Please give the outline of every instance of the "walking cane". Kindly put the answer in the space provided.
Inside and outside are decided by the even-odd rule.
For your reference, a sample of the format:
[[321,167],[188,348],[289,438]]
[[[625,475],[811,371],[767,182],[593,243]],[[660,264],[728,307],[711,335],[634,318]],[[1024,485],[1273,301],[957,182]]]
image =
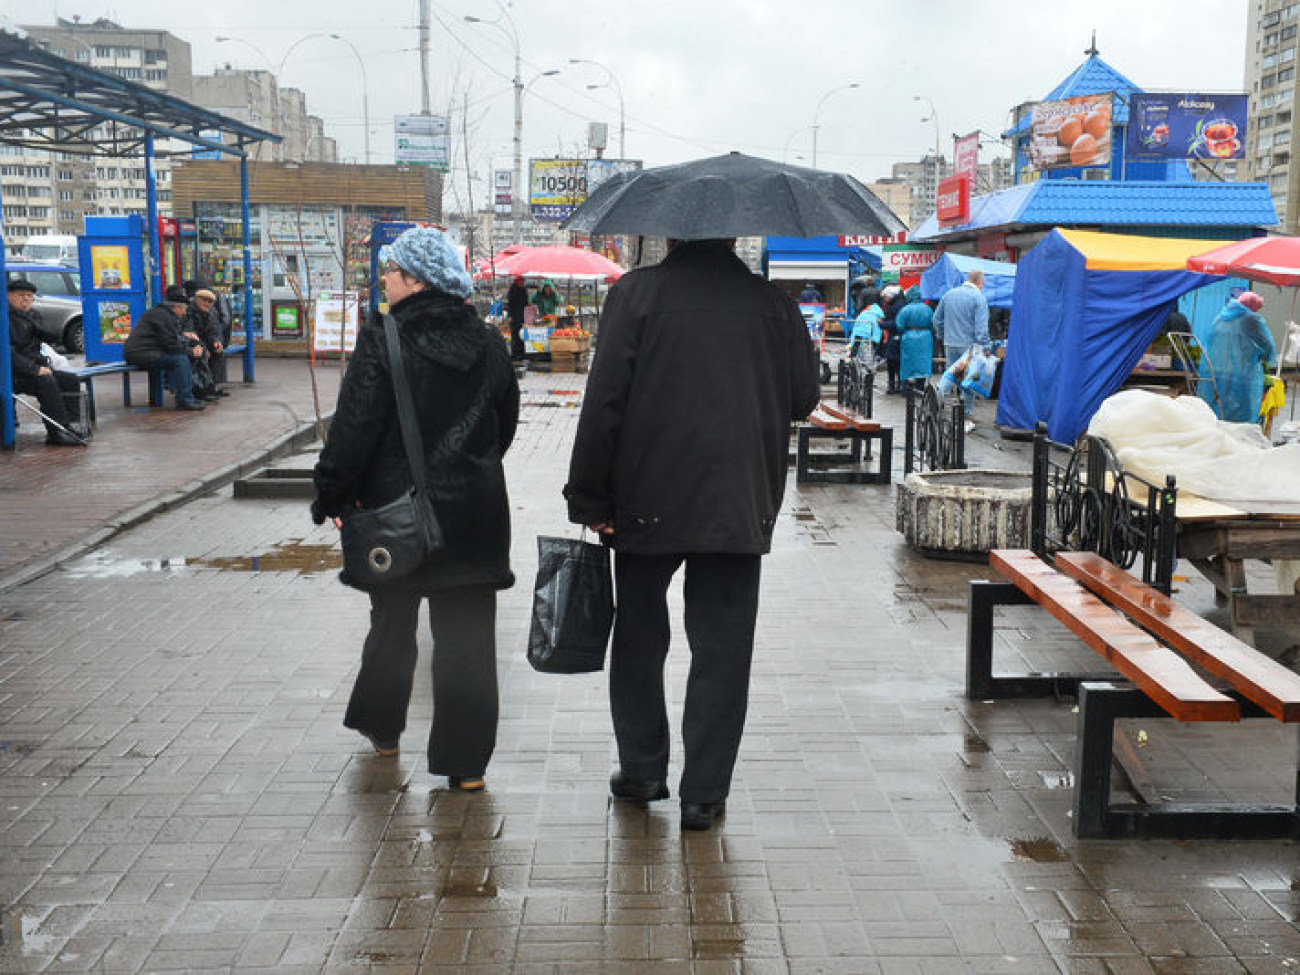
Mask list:
[[67,427],[54,420],[35,407],[25,401],[20,399],[16,395],[12,397],[14,403],[22,406],[38,416],[44,421],[64,433],[71,437],[79,444],[83,446],[89,446],[89,441],[85,439]]

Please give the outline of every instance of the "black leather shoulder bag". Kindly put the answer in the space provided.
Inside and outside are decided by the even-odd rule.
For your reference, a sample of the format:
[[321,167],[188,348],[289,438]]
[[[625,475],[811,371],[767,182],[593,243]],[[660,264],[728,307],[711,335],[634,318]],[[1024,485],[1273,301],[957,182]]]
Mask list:
[[428,489],[423,446],[405,369],[396,323],[390,315],[384,315],[384,328],[402,438],[414,483],[409,492],[381,507],[351,511],[342,518],[343,581],[358,588],[366,589],[398,580],[410,574],[444,544],[443,534],[432,506]]

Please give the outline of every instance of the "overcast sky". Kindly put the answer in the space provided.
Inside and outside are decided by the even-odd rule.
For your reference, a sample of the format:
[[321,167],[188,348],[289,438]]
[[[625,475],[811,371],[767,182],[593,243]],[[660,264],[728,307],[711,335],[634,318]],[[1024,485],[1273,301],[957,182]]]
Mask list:
[[[910,3],[875,0],[517,0],[507,6],[521,47],[524,82],[557,67],[561,75],[537,77],[528,89],[524,111],[524,158],[574,153],[586,147],[588,122],[609,124],[609,157],[618,156],[619,100],[612,87],[586,89],[611,80],[599,66],[569,64],[573,57],[607,64],[623,93],[627,155],[651,166],[733,150],[811,165],[814,115],[820,123],[816,164],[871,180],[888,174],[892,162],[916,159],[935,144],[936,129],[922,96],[933,100],[944,154],[951,155],[951,135],[979,129],[994,135],[1006,128],[1014,104],[1041,98],[1083,61],[1094,28],[1102,58],[1141,87],[1153,90],[1230,91],[1242,89],[1248,0],[914,0]],[[365,62],[373,162],[393,161],[393,115],[419,112],[418,0],[217,0],[203,4],[165,0],[0,0],[8,24],[108,17],[128,28],[164,28],[192,45],[195,72],[205,73],[224,63],[250,68],[282,65],[281,82],[305,90],[309,111],[323,118],[345,161],[362,161],[364,141],[361,71],[355,54],[328,32],[346,36]],[[498,0],[432,0],[430,108],[453,119],[457,195],[464,192],[464,143],[476,175],[511,166],[513,45],[508,30],[464,21],[466,14],[490,20],[501,15]],[[477,204],[488,187],[474,183]],[[223,34],[249,42],[218,43]]]

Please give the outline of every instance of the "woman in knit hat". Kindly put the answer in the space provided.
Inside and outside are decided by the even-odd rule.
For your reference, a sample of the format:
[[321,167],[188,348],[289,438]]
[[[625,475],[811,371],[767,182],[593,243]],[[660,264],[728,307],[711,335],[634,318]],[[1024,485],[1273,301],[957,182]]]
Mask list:
[[[405,726],[417,658],[416,633],[420,603],[427,598],[433,634],[433,720],[428,741],[429,772],[448,776],[452,789],[480,790],[495,744],[498,708],[495,633],[496,593],[515,582],[509,565],[510,516],[502,458],[513,438],[518,417],[519,391],[506,345],[466,301],[473,288],[461,258],[443,234],[431,228],[413,228],[381,251],[381,283],[397,326],[424,450],[430,498],[445,536],[445,545],[412,574],[397,581],[369,589],[372,622],[343,724],[367,737],[380,757],[396,756]],[[402,441],[381,315],[373,314],[359,333],[356,349],[340,389],[336,413],[314,474],[316,494],[311,513],[317,525],[330,517],[338,526],[348,510],[383,506],[411,489],[413,482]],[[343,583],[357,585],[343,572]]]

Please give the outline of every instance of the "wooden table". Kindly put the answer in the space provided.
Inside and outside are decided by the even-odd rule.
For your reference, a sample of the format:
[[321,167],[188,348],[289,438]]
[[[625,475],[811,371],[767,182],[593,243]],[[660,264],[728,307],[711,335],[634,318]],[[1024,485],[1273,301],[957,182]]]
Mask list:
[[1177,501],[1178,554],[1187,559],[1216,587],[1216,601],[1227,605],[1233,630],[1239,638],[1251,642],[1254,627],[1300,627],[1300,592],[1259,594],[1249,592],[1244,563],[1248,558],[1270,562],[1275,559],[1300,560],[1300,503],[1277,502],[1258,505],[1244,502],[1220,503],[1180,492]]
[[1123,388],[1147,388],[1172,395],[1182,395],[1189,392],[1186,372],[1180,369],[1136,368],[1122,382]]

